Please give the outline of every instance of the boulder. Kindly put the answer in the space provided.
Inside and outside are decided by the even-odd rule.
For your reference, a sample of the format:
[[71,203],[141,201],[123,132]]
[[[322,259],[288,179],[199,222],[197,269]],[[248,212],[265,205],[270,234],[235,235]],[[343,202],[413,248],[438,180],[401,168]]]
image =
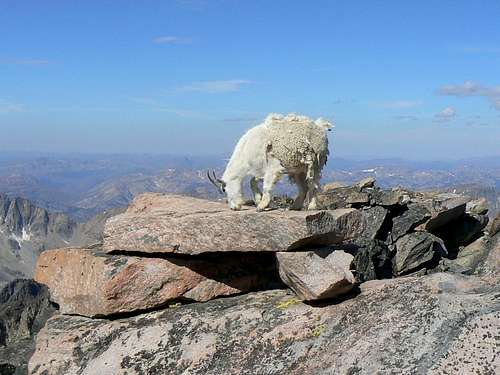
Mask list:
[[441,239],[427,232],[416,232],[405,235],[395,242],[396,252],[395,256],[393,259],[393,271],[395,275],[400,275],[412,272],[424,267],[432,263],[437,263],[441,257],[447,253],[445,245]]
[[324,374],[494,374],[500,371],[498,352],[500,329],[500,283],[485,283],[478,277],[439,273],[427,276],[371,281],[361,285],[361,293],[354,298],[330,304],[312,304],[299,302],[292,293],[282,290],[266,291],[187,305],[116,320],[93,319],[77,316],[57,315],[50,319],[37,338],[37,348],[29,364],[30,375],[80,374],[84,375],[107,374],[189,374],[193,375],[248,374],[278,374],[301,375]]
[[432,216],[429,211],[424,205],[416,203],[411,203],[407,205],[407,210],[403,211],[401,215],[397,216],[392,219],[392,223],[391,237],[393,241],[395,241],[412,230],[416,227],[424,222]]
[[367,209],[363,209],[362,212],[366,225],[366,230],[362,233],[362,237],[370,239],[374,239],[378,237],[385,222],[388,214],[388,210],[383,207],[379,206],[375,206]]
[[35,280],[50,287],[51,300],[58,304],[61,312],[67,314],[75,314],[92,317],[99,317],[146,310],[159,307],[175,301],[206,301],[217,297],[237,294],[261,289],[269,286],[277,277],[274,260],[271,253],[266,256],[262,255],[242,254],[237,257],[225,254],[205,259],[193,258],[155,258],[104,254],[102,251],[76,248],[47,250],[40,255],[35,274]]
[[462,195],[450,193],[441,193],[443,194],[438,194],[431,199],[426,200],[422,202],[429,210],[432,216],[421,228],[431,232],[433,232],[437,228],[447,224],[459,218],[465,214],[466,205],[470,198]]
[[366,188],[373,188],[376,182],[376,179],[373,177],[367,177],[358,182],[357,187],[358,187],[360,191]]
[[353,258],[353,256],[343,251],[334,251],[324,258],[312,251],[307,252],[280,252],[276,254],[280,278],[289,287],[294,291],[301,300],[319,300],[333,298],[346,293],[352,289],[355,279],[349,268]]
[[356,206],[369,205],[370,201],[370,196],[368,193],[362,192],[353,192],[347,197],[346,202],[348,204],[352,206]]
[[353,263],[357,282],[363,282],[371,280],[388,278],[392,278],[392,261],[391,252],[386,243],[378,240],[367,240],[359,239],[354,242],[355,249],[349,253],[354,254]]
[[322,245],[340,242],[347,239],[356,237],[363,232],[365,226],[361,213],[354,209],[342,209],[330,211],[287,211],[275,210],[257,213],[253,207],[240,211],[232,211],[225,203],[180,196],[156,194],[143,194],[136,198],[126,212],[109,219],[106,223],[104,231],[104,250],[109,253],[118,251],[152,253],[199,254],[209,252],[244,252],[287,251],[310,245]]
[[485,260],[487,258],[490,251],[490,246],[491,238],[488,236],[482,236],[467,246],[462,248],[458,253],[456,258],[452,260],[447,259],[443,259],[444,270],[467,274],[472,274]]
[[317,206],[321,209],[326,209],[330,210],[344,208],[348,206],[347,200],[351,194],[354,194],[359,192],[358,188],[350,186],[345,187],[330,187],[326,190],[317,194]]
[[372,205],[378,205],[388,207],[392,207],[406,203],[406,198],[407,192],[399,189],[394,189],[392,190],[378,190],[373,193],[372,198]]

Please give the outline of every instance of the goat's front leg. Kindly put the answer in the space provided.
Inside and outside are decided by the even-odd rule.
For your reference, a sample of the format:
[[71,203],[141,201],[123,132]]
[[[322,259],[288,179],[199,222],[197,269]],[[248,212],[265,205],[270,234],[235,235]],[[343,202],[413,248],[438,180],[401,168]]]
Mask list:
[[282,176],[284,170],[279,160],[275,159],[276,160],[270,160],[268,164],[268,168],[264,175],[263,188],[263,192],[262,197],[257,207],[257,211],[261,211],[268,207],[271,200],[271,192],[275,184],[279,181]]
[[233,179],[226,183],[226,192],[229,205],[232,210],[240,210],[244,204],[244,200],[242,192],[242,180],[237,179]]

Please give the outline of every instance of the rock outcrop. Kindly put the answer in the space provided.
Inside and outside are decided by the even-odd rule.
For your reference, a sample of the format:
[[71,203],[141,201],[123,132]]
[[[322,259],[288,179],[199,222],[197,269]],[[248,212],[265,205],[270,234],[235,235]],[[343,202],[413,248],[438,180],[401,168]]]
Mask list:
[[416,193],[402,189],[380,190],[371,179],[352,186],[332,187],[321,194],[324,210],[296,212],[282,209],[290,204],[289,199],[274,199],[273,210],[257,213],[253,207],[235,213],[223,203],[170,195],[146,194],[138,197],[125,213],[112,218],[105,224],[103,247],[61,249],[44,252],[38,262],[36,280],[49,286],[52,300],[59,305],[59,314],[50,319],[38,337],[37,350],[30,362],[31,374],[201,374],[291,374],[456,373],[459,369],[479,373],[494,373],[499,369],[500,291],[499,287],[500,235],[492,236],[481,204],[465,206],[469,198],[454,194]]
[[289,292],[282,290],[267,291],[172,308],[119,320],[95,320],[83,317],[59,315],[52,317],[37,337],[37,350],[29,362],[30,375],[80,374],[84,375],[151,374],[306,374],[374,374],[379,373],[434,374],[494,374],[500,371],[498,350],[500,331],[500,315],[499,284],[485,281],[479,278],[439,273],[433,275],[367,282],[361,285],[361,294],[344,302],[324,305],[304,304]]

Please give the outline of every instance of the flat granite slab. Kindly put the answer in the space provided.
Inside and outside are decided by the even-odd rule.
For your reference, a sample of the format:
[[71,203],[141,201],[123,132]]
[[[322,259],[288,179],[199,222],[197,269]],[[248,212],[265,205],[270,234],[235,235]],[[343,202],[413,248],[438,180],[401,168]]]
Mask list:
[[47,285],[50,291],[50,299],[59,305],[60,312],[66,314],[74,314],[91,317],[100,317],[147,310],[164,306],[173,301],[194,301],[203,302],[219,297],[266,289],[275,281],[272,277],[277,276],[273,254],[240,254],[236,257],[228,254],[202,259],[195,257],[187,259],[142,257],[106,254],[98,250],[79,248],[64,248],[44,251],[39,257],[34,277],[37,282]]
[[103,249],[107,252],[123,251],[128,252],[194,254],[210,252],[287,251],[310,245],[325,245],[337,243],[357,237],[365,230],[366,224],[361,212],[352,208],[322,211],[292,211],[274,210],[258,213],[253,206],[240,211],[231,211],[226,203],[181,196],[147,193],[139,196],[133,201],[125,213],[110,218],[105,224]]

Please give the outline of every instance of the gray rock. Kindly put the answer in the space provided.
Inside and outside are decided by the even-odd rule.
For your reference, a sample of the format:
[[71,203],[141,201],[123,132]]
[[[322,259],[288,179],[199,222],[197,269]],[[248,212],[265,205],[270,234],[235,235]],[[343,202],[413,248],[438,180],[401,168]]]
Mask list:
[[129,252],[160,253],[171,253],[192,255],[210,252],[266,252],[286,251],[312,245],[326,245],[357,237],[364,231],[365,225],[361,213],[355,209],[343,209],[328,211],[287,211],[275,210],[257,213],[254,208],[238,211],[231,211],[226,203],[181,196],[156,194],[143,194],[135,199],[126,212],[107,220],[104,231],[104,250],[108,252],[124,251]]
[[407,209],[400,215],[393,218],[392,221],[393,223],[391,233],[392,240],[395,241],[412,230],[413,229],[424,222],[432,216],[429,211],[425,206],[416,203],[408,204]]
[[412,272],[424,267],[433,262],[437,263],[441,257],[447,253],[445,245],[441,239],[429,233],[423,232],[416,232],[405,235],[395,242],[396,252],[393,262],[393,270],[395,275],[400,275]]
[[370,202],[370,196],[368,193],[362,192],[353,192],[347,198],[345,203],[349,204],[353,206],[362,205],[368,205]]
[[466,212],[473,215],[486,215],[488,212],[488,202],[486,198],[478,198],[480,199],[473,200],[467,203],[466,206]]
[[383,241],[375,240],[367,240],[359,239],[354,242],[355,249],[350,253],[355,255],[353,262],[357,282],[363,282],[371,280],[388,278],[392,278],[392,261],[391,252],[388,247]]
[[490,236],[493,236],[500,232],[500,213],[498,213],[496,217],[491,221],[487,228],[488,232],[489,232]]
[[357,186],[360,190],[360,191],[366,188],[371,188],[375,186],[376,180],[374,177],[368,177],[363,179],[359,182],[358,182]]
[[422,202],[431,211],[432,217],[424,224],[423,228],[431,233],[438,228],[443,226],[459,218],[465,214],[466,203],[471,199],[459,194],[446,193],[436,195],[433,199]]
[[116,320],[97,320],[76,316],[55,315],[37,336],[37,349],[30,361],[29,368],[32,375],[80,374],[84,375],[107,374],[183,374],[202,375],[238,374],[301,375],[324,374],[458,374],[494,374],[500,371],[498,352],[500,332],[500,282],[486,281],[477,277],[438,273],[429,276],[370,281],[361,285],[361,293],[354,298],[331,304],[308,304],[300,302],[289,292],[281,290],[261,292],[188,305]]
[[49,302],[49,294],[46,287],[31,280],[19,279],[11,282],[0,291],[0,368],[3,373],[20,374],[26,373],[28,360],[34,351],[35,347],[34,336],[43,326],[48,318],[54,313],[55,309]]
[[362,237],[373,239],[378,238],[381,229],[386,219],[388,212],[388,210],[383,207],[379,206],[375,206],[361,211],[366,223],[366,230],[362,233]]
[[355,279],[352,273],[349,269],[354,256],[342,251],[334,251],[325,258],[323,258],[313,251],[303,252],[277,253],[276,256],[281,280],[296,293],[301,300],[319,300],[333,298],[346,293],[350,291],[353,287]]
[[451,255],[455,255],[460,246],[469,244],[473,240],[479,235],[488,223],[488,217],[481,215],[464,215],[458,219],[438,228],[433,231],[434,234],[443,239],[447,247],[450,251]]
[[485,260],[478,267],[476,271],[477,273],[491,277],[493,280],[497,280],[500,275],[500,235],[498,232],[496,235],[490,238],[487,244],[488,248],[488,254]]
[[372,197],[372,204],[387,207],[393,207],[397,205],[401,205],[405,199],[406,192],[402,190],[398,189],[394,189],[392,190],[379,190],[374,193]]
[[317,194],[317,204],[318,208],[331,210],[336,209],[345,208],[349,205],[347,201],[351,195],[359,193],[359,189],[356,187],[348,186],[346,187],[331,187],[324,191]]

